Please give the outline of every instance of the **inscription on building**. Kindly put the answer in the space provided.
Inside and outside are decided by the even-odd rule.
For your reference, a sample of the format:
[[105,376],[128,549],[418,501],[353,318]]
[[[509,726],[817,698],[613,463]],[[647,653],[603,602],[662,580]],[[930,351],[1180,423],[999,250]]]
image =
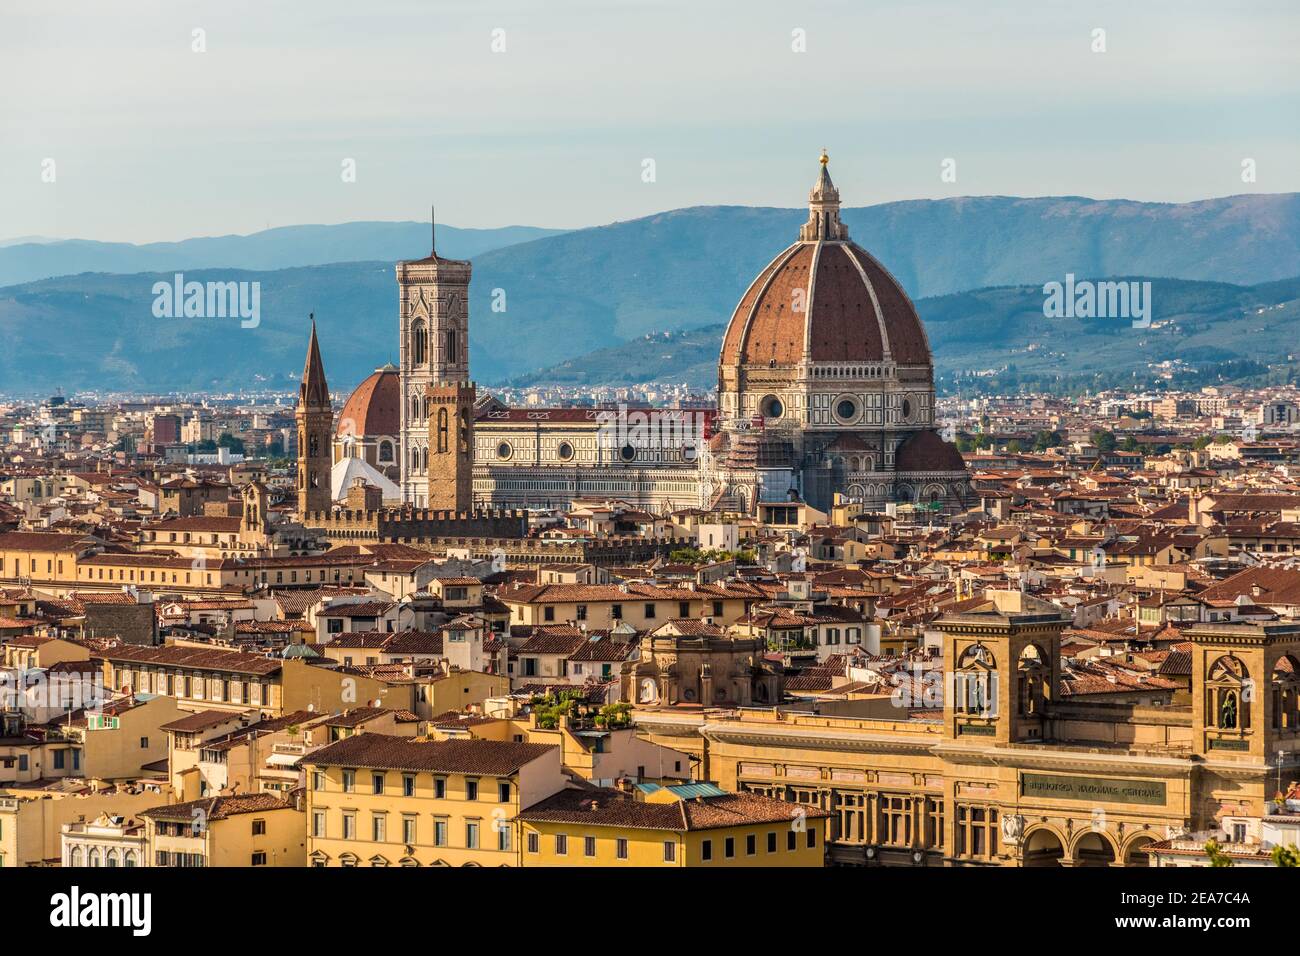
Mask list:
[[1022,796],[1027,797],[1150,805],[1164,805],[1166,801],[1166,787],[1165,783],[1130,779],[1121,779],[1025,773],[1022,778]]

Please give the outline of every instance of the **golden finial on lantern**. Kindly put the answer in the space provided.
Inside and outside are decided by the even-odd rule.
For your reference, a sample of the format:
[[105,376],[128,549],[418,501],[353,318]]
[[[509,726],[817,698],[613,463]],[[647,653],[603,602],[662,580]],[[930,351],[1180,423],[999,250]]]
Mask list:
[[829,157],[825,148],[823,148],[819,162],[823,167],[827,165],[829,161]]

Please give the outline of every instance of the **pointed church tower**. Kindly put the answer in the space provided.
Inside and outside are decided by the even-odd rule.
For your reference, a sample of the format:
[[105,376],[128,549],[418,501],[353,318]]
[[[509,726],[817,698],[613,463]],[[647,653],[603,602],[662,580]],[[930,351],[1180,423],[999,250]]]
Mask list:
[[318,343],[316,328],[313,315],[308,350],[295,414],[298,437],[297,476],[298,510],[300,516],[313,511],[328,511],[332,502],[330,483],[333,414]]

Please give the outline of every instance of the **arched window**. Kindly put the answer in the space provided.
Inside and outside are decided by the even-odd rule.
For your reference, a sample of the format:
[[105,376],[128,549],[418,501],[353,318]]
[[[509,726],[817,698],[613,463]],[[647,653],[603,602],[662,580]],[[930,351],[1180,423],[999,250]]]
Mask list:
[[953,685],[954,693],[954,708],[956,712],[982,717],[996,716],[997,704],[997,680],[996,663],[990,651],[982,644],[977,643],[966,648],[959,657]]
[[1225,655],[1214,662],[1207,673],[1206,686],[1206,720],[1219,730],[1242,731],[1250,728],[1250,695],[1244,693],[1253,683],[1243,662],[1232,655]]
[[429,400],[426,396],[423,400],[422,413],[422,420],[427,421],[429,417],[430,406],[429,405]]
[[418,319],[411,327],[411,344],[412,364],[416,366],[425,365],[427,358],[427,334],[424,322]]
[[1048,692],[1048,682],[1045,655],[1035,644],[1029,644],[1023,649],[1018,663],[1017,684],[1017,703],[1018,711],[1021,715],[1028,716],[1038,713],[1042,703]]
[[106,866],[110,868],[117,868],[119,864],[118,854],[116,850],[112,849],[106,853]]
[[418,472],[420,459],[418,448],[412,448],[411,453],[411,466],[412,470]]
[[71,867],[81,867],[83,864],[83,853],[80,847],[74,847],[71,851],[69,859]]
[[437,433],[437,453],[444,454],[448,451],[449,435],[449,418],[447,408],[442,407],[438,410]]
[[381,462],[389,462],[393,461],[393,444],[386,440],[380,442],[378,452],[378,460]]
[[124,856],[124,867],[129,868],[134,868],[136,865],[136,856],[135,852],[131,850],[126,850]]
[[1294,732],[1300,724],[1300,668],[1293,657],[1285,655],[1277,661],[1272,678],[1272,699],[1273,725],[1275,729]]
[[100,866],[100,854],[98,849],[90,849],[88,856],[88,867],[97,868]]
[[448,330],[447,335],[447,350],[446,361],[450,364],[457,363],[459,354],[458,347],[459,347],[457,330],[453,328]]
[[426,471],[428,467],[428,452],[426,447],[421,453],[421,470]]

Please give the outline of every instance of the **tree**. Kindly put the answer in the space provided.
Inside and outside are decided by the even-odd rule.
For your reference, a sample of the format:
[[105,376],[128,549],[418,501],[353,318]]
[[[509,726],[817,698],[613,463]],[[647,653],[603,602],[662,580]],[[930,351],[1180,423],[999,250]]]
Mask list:
[[1294,845],[1288,846],[1277,845],[1273,848],[1271,856],[1275,865],[1279,867],[1300,867],[1300,855]]
[[1210,861],[1210,866],[1214,868],[1219,868],[1234,867],[1234,862],[1230,856],[1221,850],[1219,843],[1215,840],[1211,839],[1205,845],[1204,849]]
[[631,718],[631,704],[626,702],[619,702],[603,706],[599,711],[595,719],[596,725],[604,728],[615,729],[629,725]]
[[1117,445],[1117,440],[1115,436],[1112,432],[1100,429],[1096,429],[1091,433],[1090,438],[1091,443],[1102,453],[1108,453],[1114,451]]
[[1033,447],[1035,452],[1041,452],[1054,447],[1058,447],[1064,444],[1064,439],[1058,432],[1049,430],[1041,430],[1036,433]]
[[243,440],[236,437],[228,433],[223,433],[217,441],[217,447],[222,447],[230,449],[234,454],[245,454],[245,446]]
[[583,695],[576,691],[563,691],[557,696],[552,693],[542,696],[534,697],[531,702],[537,717],[537,726],[541,729],[555,729],[559,727],[562,718],[572,712],[576,703],[582,699]]
[[1018,439],[1013,439],[1007,443],[1006,449],[1009,454],[1018,454],[1024,451],[1022,443]]

